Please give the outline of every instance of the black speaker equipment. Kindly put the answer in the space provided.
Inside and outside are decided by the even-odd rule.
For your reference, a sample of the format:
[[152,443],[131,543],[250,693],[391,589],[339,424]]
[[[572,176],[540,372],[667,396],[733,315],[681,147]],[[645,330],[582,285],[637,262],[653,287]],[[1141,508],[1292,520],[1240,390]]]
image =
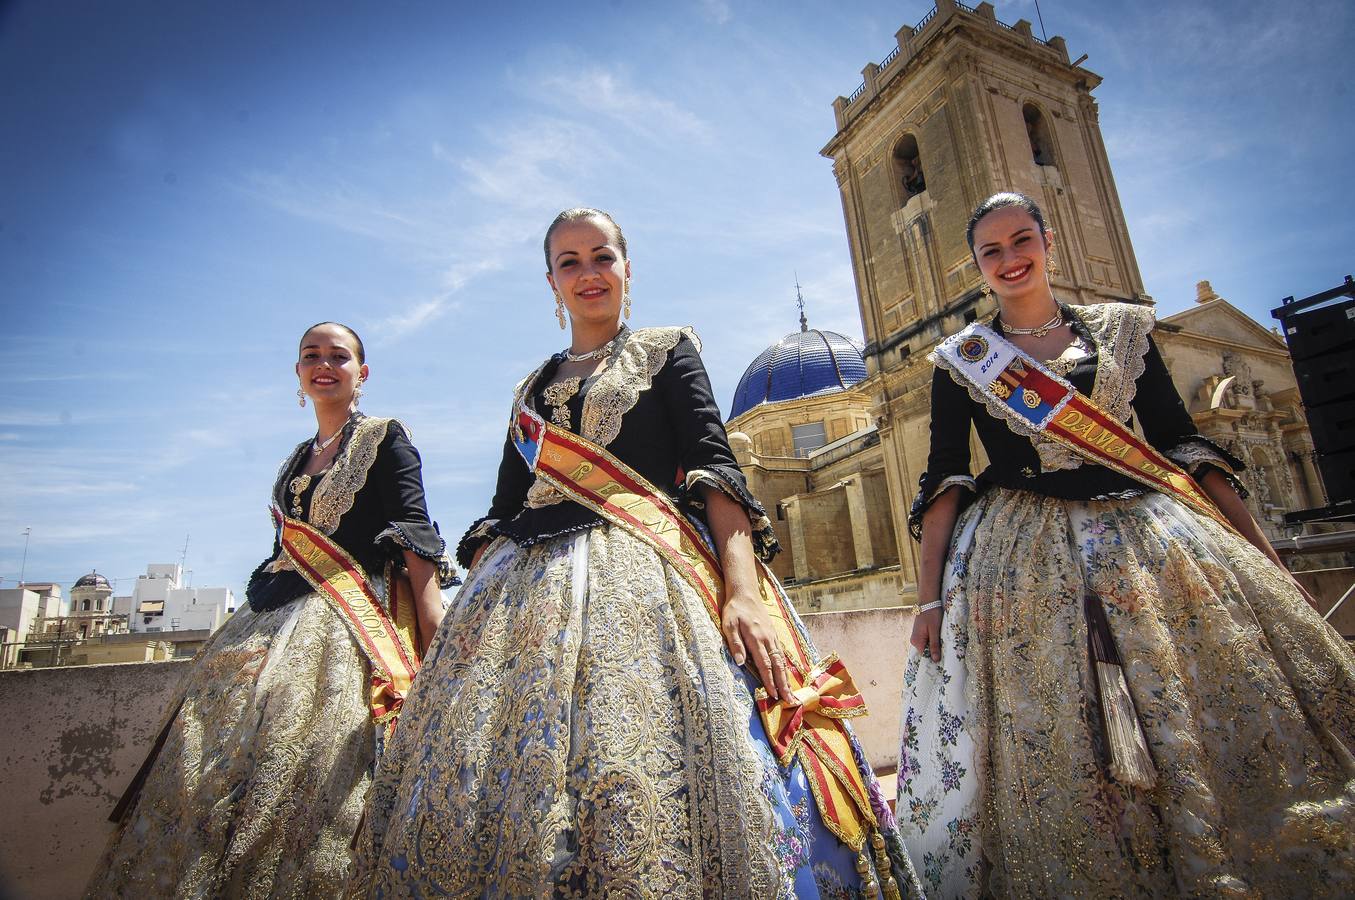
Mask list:
[[1348,274],[1341,285],[1297,301],[1292,297],[1285,298],[1282,306],[1271,311],[1272,316],[1281,322],[1317,454],[1317,461],[1331,505],[1355,502],[1355,282]]
[[1355,449],[1330,453],[1321,453],[1318,458],[1318,464],[1330,503],[1334,505],[1343,502],[1350,503],[1355,496]]
[[1355,339],[1350,347],[1301,360],[1293,359],[1292,363],[1304,405],[1310,412],[1324,405],[1355,397]]
[[1306,414],[1315,447],[1321,447],[1325,452],[1332,453],[1355,449],[1355,398],[1308,408]]

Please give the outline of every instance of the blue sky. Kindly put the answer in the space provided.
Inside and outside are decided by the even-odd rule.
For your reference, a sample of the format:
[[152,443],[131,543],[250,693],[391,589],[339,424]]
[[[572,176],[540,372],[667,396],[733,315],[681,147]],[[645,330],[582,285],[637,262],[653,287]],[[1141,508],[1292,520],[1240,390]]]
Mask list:
[[[487,506],[512,383],[562,343],[542,274],[541,231],[559,208],[583,204],[609,208],[626,229],[632,252],[636,324],[695,324],[722,405],[756,352],[796,326],[792,271],[800,275],[812,325],[861,335],[839,198],[829,163],[817,154],[833,133],[832,99],[857,87],[862,66],[889,53],[897,27],[924,17],[930,2],[719,2],[529,4],[250,2],[223,3],[19,1],[0,6],[0,382],[0,576],[7,587],[19,576],[25,526],[33,529],[26,576],[69,584],[92,567],[119,581],[120,594],[147,563],[177,560],[187,534],[194,583],[235,588],[270,548],[266,495],[281,457],[315,425],[295,404],[294,349],[303,327],[323,318],[349,322],[365,336],[372,373],[363,409],[407,421],[423,454],[431,511],[452,539]],[[1352,270],[1350,193],[1355,15],[1343,0],[1290,4],[1252,2],[1095,4],[1050,0],[1041,5],[1045,26],[1106,80],[1098,90],[1102,127],[1145,282],[1163,315],[1189,306],[1199,278],[1264,323],[1281,297],[1325,290]],[[1033,2],[1000,2],[998,18],[1036,20]]]

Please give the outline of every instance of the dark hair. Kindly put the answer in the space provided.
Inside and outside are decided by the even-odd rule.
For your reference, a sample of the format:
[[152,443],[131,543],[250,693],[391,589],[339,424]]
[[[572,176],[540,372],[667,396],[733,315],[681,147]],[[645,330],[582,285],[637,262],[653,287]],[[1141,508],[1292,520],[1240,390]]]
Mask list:
[[323,321],[315,324],[306,329],[302,336],[302,340],[304,343],[305,336],[315,329],[322,326],[331,325],[343,329],[352,337],[356,344],[356,356],[360,364],[365,364],[365,349],[362,341],[358,334],[350,327],[341,323],[330,321]]
[[1022,209],[1034,219],[1042,236],[1047,229],[1040,208],[1029,196],[1016,192],[1001,192],[991,196],[976,207],[968,221],[966,231],[966,239],[972,255],[974,254],[974,232],[979,221],[990,213],[1003,208],[1014,207]]
[[570,222],[592,218],[599,218],[604,220],[611,228],[623,259],[627,259],[627,250],[625,237],[620,228],[609,213],[595,208],[572,208],[563,211],[556,216],[546,231],[543,246],[548,271],[553,271],[550,255],[550,240],[553,233],[560,225]]

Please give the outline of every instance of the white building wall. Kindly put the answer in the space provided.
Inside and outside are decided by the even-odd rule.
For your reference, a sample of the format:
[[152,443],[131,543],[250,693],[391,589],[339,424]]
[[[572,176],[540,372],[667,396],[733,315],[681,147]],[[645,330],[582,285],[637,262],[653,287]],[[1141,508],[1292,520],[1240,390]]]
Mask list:
[[8,630],[12,641],[25,641],[32,627],[40,608],[40,596],[35,592],[21,588],[0,589],[0,626]]

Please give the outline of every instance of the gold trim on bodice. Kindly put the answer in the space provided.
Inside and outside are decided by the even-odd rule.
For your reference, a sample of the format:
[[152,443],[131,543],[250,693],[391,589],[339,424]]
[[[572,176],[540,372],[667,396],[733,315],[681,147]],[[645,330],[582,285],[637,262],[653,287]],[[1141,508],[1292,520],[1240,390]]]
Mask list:
[[[584,397],[578,435],[600,446],[607,447],[620,432],[624,415],[635,406],[641,393],[650,388],[653,379],[664,366],[670,353],[685,334],[700,352],[701,342],[691,327],[670,327],[641,328],[628,333],[621,346],[609,359]],[[525,503],[530,508],[539,508],[561,502],[565,498],[554,488],[538,478],[530,486]],[[516,386],[513,409],[520,403],[528,403],[543,371],[551,364],[549,360]]]
[[[1137,380],[1146,369],[1145,359],[1155,318],[1151,308],[1129,304],[1108,302],[1070,308],[1096,342],[1097,358],[1091,401],[1119,422],[1125,422],[1130,416]],[[1013,422],[997,405],[997,399],[985,397],[957,373],[943,365],[952,380],[966,389],[973,400],[988,409],[989,414],[1008,425],[1013,431],[1031,440],[1039,456],[1042,472],[1079,468],[1084,462],[1076,453],[1045,437],[1019,430]],[[934,364],[941,365],[934,353],[928,357]]]
[[[319,478],[304,519],[327,535],[333,534],[342,518],[352,507],[356,495],[366,483],[368,473],[377,456],[379,447],[393,422],[409,434],[409,429],[396,419],[364,416],[350,426],[351,430],[342,443],[339,451],[328,469],[309,479]],[[298,461],[312,444],[309,439],[300,444],[288,457],[280,468],[273,492],[274,498],[282,508],[291,509],[293,504],[287,490]]]

